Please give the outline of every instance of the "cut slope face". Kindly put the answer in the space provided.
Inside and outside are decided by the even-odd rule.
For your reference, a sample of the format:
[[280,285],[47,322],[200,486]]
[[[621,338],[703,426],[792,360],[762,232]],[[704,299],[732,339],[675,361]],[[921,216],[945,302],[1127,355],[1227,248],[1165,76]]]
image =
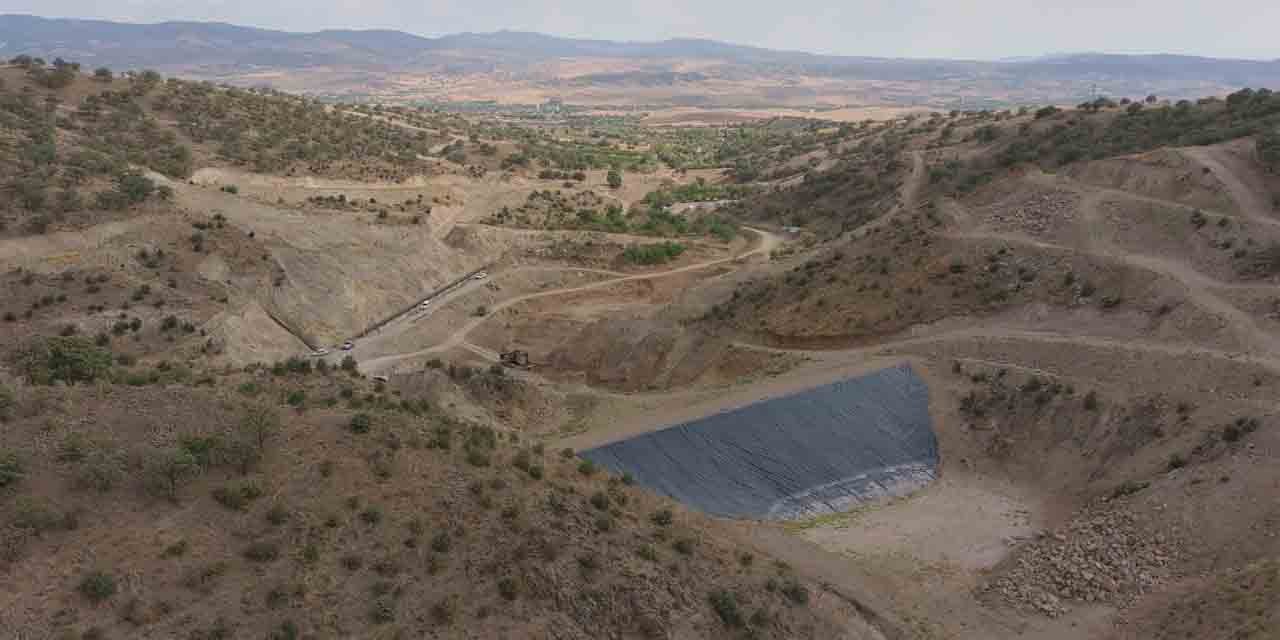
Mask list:
[[618,473],[631,474],[640,484],[710,514],[733,517],[791,519],[841,511],[868,500],[907,493],[935,479],[939,450],[928,410],[928,388],[910,367],[901,366],[756,404],[594,449],[583,456]]

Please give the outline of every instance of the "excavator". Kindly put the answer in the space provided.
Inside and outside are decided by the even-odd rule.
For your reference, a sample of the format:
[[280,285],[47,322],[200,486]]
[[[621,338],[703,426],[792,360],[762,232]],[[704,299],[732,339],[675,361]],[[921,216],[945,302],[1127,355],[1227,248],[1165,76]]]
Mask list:
[[513,368],[528,369],[532,368],[530,361],[528,352],[521,350],[513,350],[500,353],[500,361],[502,365]]

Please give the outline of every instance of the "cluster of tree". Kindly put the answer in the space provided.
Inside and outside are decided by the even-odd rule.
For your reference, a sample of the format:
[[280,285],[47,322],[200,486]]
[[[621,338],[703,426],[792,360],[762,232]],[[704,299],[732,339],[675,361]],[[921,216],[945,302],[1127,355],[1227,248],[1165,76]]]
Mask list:
[[370,179],[396,179],[425,168],[419,156],[428,154],[435,140],[429,133],[398,127],[376,118],[357,116],[327,108],[316,101],[271,92],[218,87],[205,83],[169,81],[152,101],[153,108],[175,117],[181,130],[197,144],[210,144],[220,156],[258,172],[287,173],[300,166],[314,172]]
[[70,384],[91,382],[107,374],[112,366],[112,354],[108,351],[98,347],[89,339],[74,336],[44,338],[35,341],[13,355],[13,364],[31,383],[47,385],[59,382]]
[[677,258],[684,253],[686,249],[684,245],[676,242],[667,241],[648,245],[632,245],[626,248],[623,253],[623,259],[629,263],[648,266],[666,263]]
[[125,171],[116,177],[114,187],[110,190],[99,192],[96,196],[96,203],[101,209],[118,210],[127,208],[145,201],[154,194],[160,194],[163,200],[172,197],[172,190],[166,186],[157,188],[152,180],[135,171]]
[[67,62],[61,58],[55,58],[49,65],[45,65],[43,60],[26,56],[19,56],[10,61],[13,65],[25,68],[30,76],[37,84],[50,89],[60,89],[71,85],[79,75],[80,67],[78,63]]
[[1245,89],[1228,96],[1226,100],[1207,99],[1194,103],[1183,100],[1175,104],[1143,108],[1142,102],[1131,102],[1120,117],[1103,118],[1092,115],[1102,106],[1074,113],[1062,122],[1046,128],[1024,128],[1021,135],[1007,144],[996,156],[997,166],[1010,166],[1025,162],[1034,162],[1047,165],[1061,165],[1084,159],[1095,159],[1148,151],[1164,146],[1188,146],[1212,144],[1272,130],[1280,123],[1280,96],[1268,90]]
[[523,145],[521,154],[531,159],[536,159],[546,167],[569,171],[583,171],[591,169],[622,168],[637,171],[656,166],[657,159],[647,154],[615,148],[604,141],[597,143],[566,142],[550,138],[537,139]]
[[584,171],[567,172],[569,171],[560,171],[552,169],[543,169],[538,174],[538,179],[549,180],[572,180],[580,182],[584,181],[588,178]]
[[695,182],[686,184],[667,187],[650,192],[644,197],[643,202],[651,207],[666,207],[679,202],[703,202],[739,199],[747,196],[757,191],[753,187],[741,185],[708,183],[704,178],[698,178]]
[[650,208],[643,216],[642,220],[631,225],[631,231],[636,234],[663,237],[675,237],[693,235],[711,235],[727,242],[737,235],[739,228],[737,224],[729,219],[718,215],[704,215],[692,220],[684,216],[673,214],[663,209]]
[[1269,171],[1273,172],[1280,171],[1280,128],[1275,128],[1262,132],[1259,136],[1256,143],[1257,152],[1260,160],[1264,167]]
[[[191,173],[192,153],[177,141],[176,134],[159,126],[144,110],[132,85],[146,84],[148,75],[131,75],[129,90],[91,94],[71,113],[57,111],[61,101],[53,92],[44,95],[31,91],[7,92],[0,86],[0,128],[13,143],[0,149],[0,192],[10,196],[0,202],[31,214],[24,223],[28,231],[42,233],[58,216],[90,206],[119,210],[141,202],[154,193],[169,194],[168,188],[157,189],[152,182],[129,168],[133,165],[148,167],[181,178]],[[79,191],[94,177],[112,178],[113,187],[84,199]],[[76,68],[73,64],[55,60],[55,73]],[[32,69],[41,67],[33,58]]]
[[885,205],[896,199],[896,182],[901,179],[906,167],[902,160],[908,138],[898,132],[885,130],[874,136],[869,135],[842,155],[835,165],[824,171],[805,171],[803,180],[791,188],[771,190],[726,206],[721,210],[736,219],[762,219],[773,223],[823,229],[833,233],[859,226],[879,215]]

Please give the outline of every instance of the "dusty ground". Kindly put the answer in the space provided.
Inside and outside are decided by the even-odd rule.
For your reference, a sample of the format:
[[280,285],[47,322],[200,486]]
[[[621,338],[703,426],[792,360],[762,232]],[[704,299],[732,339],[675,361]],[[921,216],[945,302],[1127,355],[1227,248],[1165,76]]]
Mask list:
[[[1276,551],[1274,540],[1258,544],[1248,531],[1276,517],[1274,505],[1230,510],[1233,525],[1215,527],[1209,514],[1168,507],[1205,503],[1185,499],[1186,488],[1201,484],[1230,502],[1243,485],[1276,483],[1275,473],[1258,465],[1280,453],[1272,444],[1274,429],[1243,446],[1219,438],[1216,426],[1259,416],[1265,426],[1275,419],[1272,391],[1280,381],[1280,334],[1273,303],[1280,290],[1274,281],[1242,280],[1221,240],[1258,245],[1272,242],[1274,215],[1249,186],[1263,182],[1230,147],[1159,152],[1158,157],[1082,166],[1071,176],[1030,176],[1032,189],[1010,189],[1009,196],[978,194],[968,203],[951,203],[950,234],[967,242],[1084,257],[1145,275],[1153,301],[1147,310],[1105,310],[1040,303],[928,324],[850,350],[764,350],[803,357],[791,372],[714,393],[690,391],[636,395],[598,406],[579,432],[559,442],[583,449],[901,361],[911,362],[929,378],[943,457],[942,480],[918,495],[790,527],[788,531],[845,558],[839,585],[883,600],[898,622],[920,637],[1027,638],[1146,637],[1134,628],[1117,625],[1132,607],[1151,612],[1170,594],[1206,588],[1198,572]],[[1142,566],[1139,581],[1091,587],[1073,563],[1101,562],[1105,572],[1131,555]],[[1053,395],[1034,395],[973,414],[967,398],[1010,398],[1034,379],[1052,382]],[[744,538],[778,551],[795,543],[761,525],[744,526]],[[1054,566],[1069,572],[1066,585],[1040,582],[1025,592],[1007,589]],[[1094,561],[1083,547],[1095,530],[1121,546]],[[1119,510],[1106,499],[1127,483],[1146,488]],[[1178,621],[1142,612],[1144,629],[1176,629]],[[1096,417],[1077,408],[1087,394],[1102,408]],[[1170,459],[1193,461],[1191,477],[1171,466]],[[821,551],[794,546],[790,552],[818,561]],[[1202,229],[1188,220],[1197,207],[1209,218]],[[1247,538],[1251,554],[1226,550]],[[1221,580],[1253,580],[1265,568]]]
[[[787,527],[764,523],[719,523],[744,546],[761,550],[844,596],[814,605],[841,613],[851,602],[889,637],[982,638],[1168,637],[1181,628],[1168,609],[1270,578],[1280,509],[1266,499],[1279,489],[1276,395],[1280,385],[1280,289],[1275,276],[1246,271],[1251,253],[1280,239],[1279,220],[1266,197],[1270,185],[1239,144],[1229,144],[1082,163],[1058,175],[1026,170],[960,196],[930,191],[925,152],[909,151],[911,172],[889,212],[815,250],[763,228],[732,244],[698,241],[675,263],[642,268],[619,263],[621,248],[647,238],[510,229],[474,224],[496,208],[555,185],[542,181],[444,172],[393,184],[263,177],[222,169],[197,172],[194,184],[171,181],[176,213],[113,221],[78,232],[0,243],[0,258],[15,268],[2,283],[16,315],[9,334],[22,338],[75,322],[83,334],[110,329],[134,287],[154,281],[133,350],[144,358],[174,343],[189,354],[212,350],[227,365],[278,360],[328,346],[331,365],[352,354],[365,376],[387,376],[394,395],[517,432],[552,447],[580,450],[891,365],[908,363],[930,382],[931,406],[942,454],[941,480],[913,496]],[[627,205],[672,176],[658,173],[632,179],[610,196]],[[208,253],[187,249],[192,224],[226,220]],[[309,204],[307,198],[340,194],[379,202],[359,210],[337,211]],[[140,244],[164,244],[174,257],[170,270],[135,264]],[[375,207],[419,198],[433,207],[417,225],[404,210],[380,219]],[[499,353],[515,346],[532,352],[532,370],[493,369]],[[56,300],[101,270],[110,284],[80,300]],[[479,268],[490,273],[416,308],[425,295]],[[173,308],[193,331],[174,337],[153,328]],[[394,320],[344,353],[336,345],[393,315]],[[94,527],[95,541],[110,543],[110,529]],[[597,190],[605,177],[593,171],[587,186]],[[705,116],[673,114],[669,124]]]

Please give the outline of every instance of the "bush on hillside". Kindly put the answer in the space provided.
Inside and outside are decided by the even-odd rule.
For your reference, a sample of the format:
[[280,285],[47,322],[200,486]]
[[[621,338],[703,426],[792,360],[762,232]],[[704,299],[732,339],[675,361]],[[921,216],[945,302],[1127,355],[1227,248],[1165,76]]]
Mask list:
[[112,357],[110,352],[96,346],[91,339],[76,336],[47,338],[36,341],[20,352],[16,358],[17,368],[34,384],[52,384],[59,381],[71,384],[79,382],[91,382],[105,375],[111,369]]
[[1263,165],[1268,171],[1273,172],[1280,170],[1280,129],[1275,129],[1262,133],[1259,137],[1256,143],[1259,159]]
[[677,258],[685,252],[685,245],[674,242],[663,242],[649,245],[633,245],[627,248],[623,254],[624,260],[632,264],[645,265],[654,265],[666,263]]

